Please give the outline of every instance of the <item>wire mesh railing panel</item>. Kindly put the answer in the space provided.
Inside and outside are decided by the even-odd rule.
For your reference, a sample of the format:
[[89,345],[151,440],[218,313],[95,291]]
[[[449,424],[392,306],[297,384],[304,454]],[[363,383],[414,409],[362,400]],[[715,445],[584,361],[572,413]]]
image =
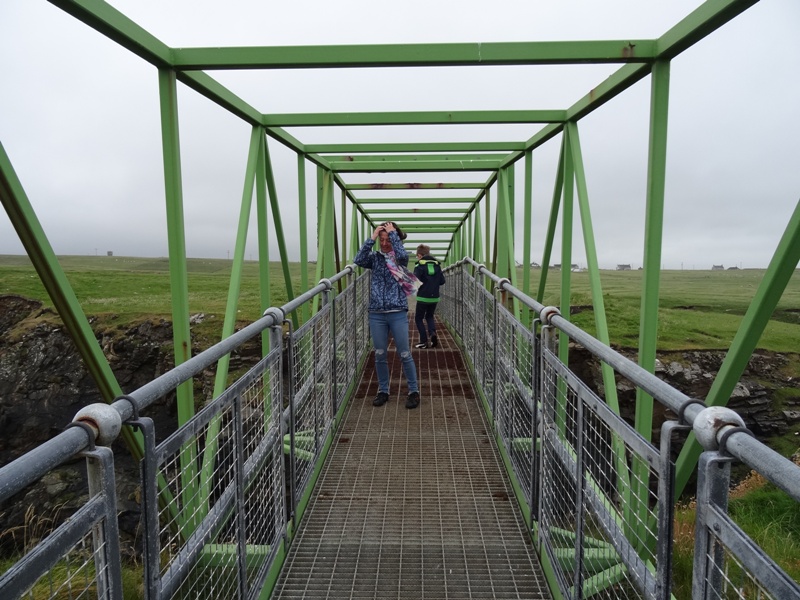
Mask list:
[[336,337],[335,342],[334,393],[335,409],[338,409],[345,397],[348,386],[353,380],[359,363],[358,356],[359,348],[355,342],[356,312],[357,306],[354,286],[350,286],[333,299]]
[[[237,577],[239,523],[236,518],[237,480],[237,442],[242,442],[236,430],[236,416],[232,395],[226,395],[208,406],[157,448],[157,469],[169,493],[170,501],[161,505],[158,515],[160,548],[160,568],[158,574],[165,598],[207,598],[212,591],[228,595],[235,594],[238,588]],[[218,549],[216,560],[204,560],[207,551]]]
[[534,404],[537,400],[533,383],[534,371],[535,338],[532,331],[517,320],[509,311],[502,307],[498,307],[497,354],[497,396],[495,418],[501,436],[515,473],[520,482],[526,501],[533,507],[534,482],[537,476],[534,470],[535,459],[536,431]]
[[330,328],[331,323],[332,305],[328,304],[306,323],[292,334],[294,364],[291,424],[294,434],[295,477],[294,482],[295,498],[297,502],[304,492],[313,473],[315,462],[321,451],[324,440],[334,417],[331,370],[333,349]]
[[[723,453],[707,452],[701,456],[699,469],[698,494],[692,596],[711,600],[746,599],[756,598],[760,600],[800,600],[800,586],[776,564],[766,551],[745,533],[735,521],[735,516],[727,511],[731,459]],[[791,536],[781,536],[779,524],[773,523],[776,535],[784,539],[778,543],[792,544]],[[791,510],[787,516],[791,520]]]
[[577,452],[574,434],[577,430],[576,409],[577,399],[574,393],[558,376],[551,361],[542,360],[543,372],[547,397],[543,393],[541,450],[542,456],[541,482],[542,496],[540,504],[540,541],[552,564],[561,590],[572,590],[578,582],[576,570],[578,551],[580,544],[580,528],[578,502],[578,483],[576,479],[575,459]]
[[[668,582],[658,581],[657,543],[672,544],[658,529],[665,525],[659,518],[659,487],[666,486],[662,496],[672,498],[671,482],[658,471],[662,462],[658,451],[616,415],[548,350],[543,350],[544,385],[553,387],[543,397],[543,489],[548,493],[542,498],[541,515],[544,543],[555,560],[560,581],[567,591],[579,585],[584,598],[598,594],[608,598],[653,598]],[[552,494],[553,489],[566,490]]]
[[243,468],[244,550],[247,590],[259,590],[274,559],[280,541],[285,534],[286,510],[283,460],[283,441],[280,436],[282,407],[282,353],[274,349],[252,372],[253,376],[241,382],[241,401],[244,460]]
[[109,448],[98,448],[85,453],[90,482],[88,498],[74,513],[66,511],[59,516],[56,512],[51,520],[32,517],[30,531],[18,532],[6,530],[3,535],[5,544],[13,543],[16,534],[30,537],[20,559],[0,577],[0,598],[27,598],[39,600],[68,598],[73,599],[114,600],[122,594],[113,464],[113,457]]

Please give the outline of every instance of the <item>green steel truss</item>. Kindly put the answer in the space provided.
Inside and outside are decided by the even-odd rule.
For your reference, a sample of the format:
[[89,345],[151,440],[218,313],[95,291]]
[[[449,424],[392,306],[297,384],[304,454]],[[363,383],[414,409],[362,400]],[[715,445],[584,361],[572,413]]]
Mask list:
[[[170,48],[114,8],[98,0],[50,0],[54,4],[151,64],[159,82],[165,191],[167,208],[176,364],[188,359],[191,347],[184,234],[177,85],[185,84],[252,127],[223,336],[233,333],[251,202],[256,199],[262,306],[270,307],[268,231],[276,235],[289,298],[293,293],[288,267],[289,263],[268,140],[282,144],[297,154],[298,197],[284,204],[299,210],[299,231],[291,233],[300,245],[300,261],[305,264],[315,243],[318,279],[346,265],[376,224],[390,217],[409,232],[408,247],[425,242],[449,264],[468,254],[517,286],[517,247],[524,265],[531,264],[531,222],[548,219],[539,290],[531,292],[530,270],[524,268],[519,288],[542,299],[558,226],[562,230],[561,264],[571,265],[574,217],[578,217],[587,259],[599,340],[609,341],[579,130],[580,120],[644,78],[651,80],[644,261],[639,350],[640,365],[653,372],[655,364],[667,136],[670,60],[756,3],[752,0],[709,0],[657,39],[518,43],[210,48]],[[240,69],[371,68],[524,65],[566,65],[587,63],[620,65],[614,72],[570,107],[522,110],[280,114],[265,114],[216,81],[207,71]],[[0,145],[0,199],[73,338],[107,402],[122,392],[89,326],[8,157]],[[494,124],[502,123],[538,124],[541,128],[527,140],[508,141],[305,144],[284,129],[323,126]],[[800,207],[792,218],[708,397],[711,404],[725,404],[800,257]],[[561,138],[561,151],[551,200],[533,198],[531,180],[537,149],[552,138]],[[652,432],[653,400],[642,393],[637,399],[636,428],[648,439]],[[697,445],[686,448],[678,463],[679,493],[697,463]],[[405,181],[361,183],[350,180],[353,173],[407,173]],[[181,423],[193,416],[192,382],[179,388],[178,409]],[[561,314],[569,315],[570,269],[561,269]],[[610,368],[602,370],[607,401],[618,412],[614,375]],[[317,240],[306,239],[308,202],[316,199]],[[309,162],[317,171],[315,199],[307,199],[306,172]],[[220,361],[215,390],[224,390],[228,365],[228,356]],[[437,183],[416,183],[412,173],[439,173]],[[183,456],[188,482],[198,463],[197,456]],[[524,189],[515,190],[515,164],[524,170]],[[524,222],[524,240],[515,240],[515,221]],[[128,443],[138,455],[138,440],[128,434]],[[452,176],[472,172],[470,184]],[[566,361],[568,348],[564,342],[559,351]],[[310,287],[304,269],[301,289]],[[293,315],[297,323],[310,314]],[[508,307],[521,316],[519,306]]]

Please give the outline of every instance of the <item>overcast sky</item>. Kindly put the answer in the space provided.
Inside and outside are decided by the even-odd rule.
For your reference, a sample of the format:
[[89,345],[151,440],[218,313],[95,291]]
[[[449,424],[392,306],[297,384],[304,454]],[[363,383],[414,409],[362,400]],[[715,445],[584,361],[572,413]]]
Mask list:
[[[2,0],[0,16],[0,139],[57,254],[114,254],[120,256],[167,256],[157,70],[44,0]],[[800,195],[800,4],[795,0],[764,0],[672,61],[663,261],[665,268],[766,267]],[[660,36],[700,3],[696,1],[510,1],[484,2],[343,0],[339,2],[288,2],[116,0],[110,3],[170,47],[213,46],[468,42],[652,38]],[[566,109],[616,70],[616,66],[472,67],[214,72],[213,76],[263,113],[422,110]],[[579,123],[600,267],[642,263],[650,81],[648,77]],[[179,109],[188,256],[224,258],[233,253],[251,127],[179,83]],[[539,126],[414,127],[289,129],[304,144],[338,141],[526,140]],[[534,153],[533,261],[540,261],[554,183],[559,137]],[[270,146],[291,258],[297,260],[297,182],[295,154],[271,140]],[[5,213],[0,211],[0,255],[25,253]],[[456,181],[454,175],[379,175],[346,177],[347,181]],[[522,161],[518,164],[517,255],[522,258]],[[309,230],[315,230],[314,167],[309,162]],[[586,266],[576,209],[576,245],[573,262]],[[255,225],[250,229],[247,258],[255,258]],[[464,175],[468,181],[483,181],[489,174]]]

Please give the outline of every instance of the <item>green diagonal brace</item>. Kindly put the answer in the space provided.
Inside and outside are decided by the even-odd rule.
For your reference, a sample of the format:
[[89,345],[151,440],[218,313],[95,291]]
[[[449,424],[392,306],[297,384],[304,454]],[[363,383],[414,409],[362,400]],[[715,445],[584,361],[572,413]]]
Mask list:
[[[726,405],[779,301],[800,260],[800,202],[798,202],[764,276],[732,342],[731,346],[710,389],[705,401],[708,406],[722,406]],[[680,496],[691,474],[694,470],[702,450],[692,433],[683,448],[676,463],[676,500]]]

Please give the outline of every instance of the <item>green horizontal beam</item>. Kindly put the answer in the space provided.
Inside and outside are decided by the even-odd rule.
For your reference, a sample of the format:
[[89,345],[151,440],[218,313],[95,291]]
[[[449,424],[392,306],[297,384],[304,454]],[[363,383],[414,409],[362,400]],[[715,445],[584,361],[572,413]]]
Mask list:
[[395,219],[395,221],[399,224],[415,222],[447,222],[451,223],[456,222],[460,222],[461,217],[457,216],[451,216],[447,217],[439,216],[427,216],[425,217],[406,217]]
[[354,144],[342,143],[320,144],[305,144],[306,152],[319,154],[324,153],[377,153],[400,152],[475,152],[504,151],[524,150],[524,142],[516,141],[492,142],[433,142],[411,143],[368,143]]
[[172,60],[176,68],[200,70],[226,69],[269,69],[446,66],[544,65],[561,64],[594,64],[644,62],[654,59],[656,45],[654,40],[609,40],[605,41],[563,41],[421,44],[280,46],[219,48],[215,47],[181,48],[173,49]]
[[444,172],[467,171],[493,171],[499,169],[500,160],[484,160],[466,161],[439,161],[394,163],[386,162],[358,162],[346,161],[329,163],[331,169],[338,172]]
[[756,3],[759,0],[707,0],[664,34],[656,42],[657,58],[664,60],[673,58],[734,18]]
[[423,190],[440,189],[483,189],[487,183],[459,183],[453,182],[451,183],[372,183],[350,184],[345,186],[345,190],[396,190],[419,189]]
[[331,155],[323,157],[331,163],[342,162],[385,162],[389,163],[406,162],[421,162],[448,161],[457,163],[464,161],[476,161],[499,160],[503,159],[507,155],[495,153],[496,154],[401,154],[379,155]]
[[395,209],[389,208],[385,209],[379,209],[367,210],[364,212],[370,216],[380,215],[403,214],[412,214],[421,213],[425,214],[432,213],[445,213],[464,214],[466,209],[430,208]]
[[425,198],[406,198],[366,199],[357,199],[356,201],[359,205],[386,204],[417,204],[440,203],[445,204],[466,203],[470,203],[474,202],[475,198],[435,198],[427,197]]
[[148,62],[160,68],[170,67],[172,63],[172,57],[170,48],[126,16],[107,3],[94,0],[50,0],[51,3],[104,35]]
[[437,227],[422,225],[410,225],[402,229],[408,233],[451,233],[456,231],[456,226]]
[[560,123],[566,119],[566,110],[516,110],[494,111],[486,111],[420,111],[374,112],[320,113],[267,114],[262,116],[262,125],[270,127],[341,126],[404,125],[475,124],[505,124]]

